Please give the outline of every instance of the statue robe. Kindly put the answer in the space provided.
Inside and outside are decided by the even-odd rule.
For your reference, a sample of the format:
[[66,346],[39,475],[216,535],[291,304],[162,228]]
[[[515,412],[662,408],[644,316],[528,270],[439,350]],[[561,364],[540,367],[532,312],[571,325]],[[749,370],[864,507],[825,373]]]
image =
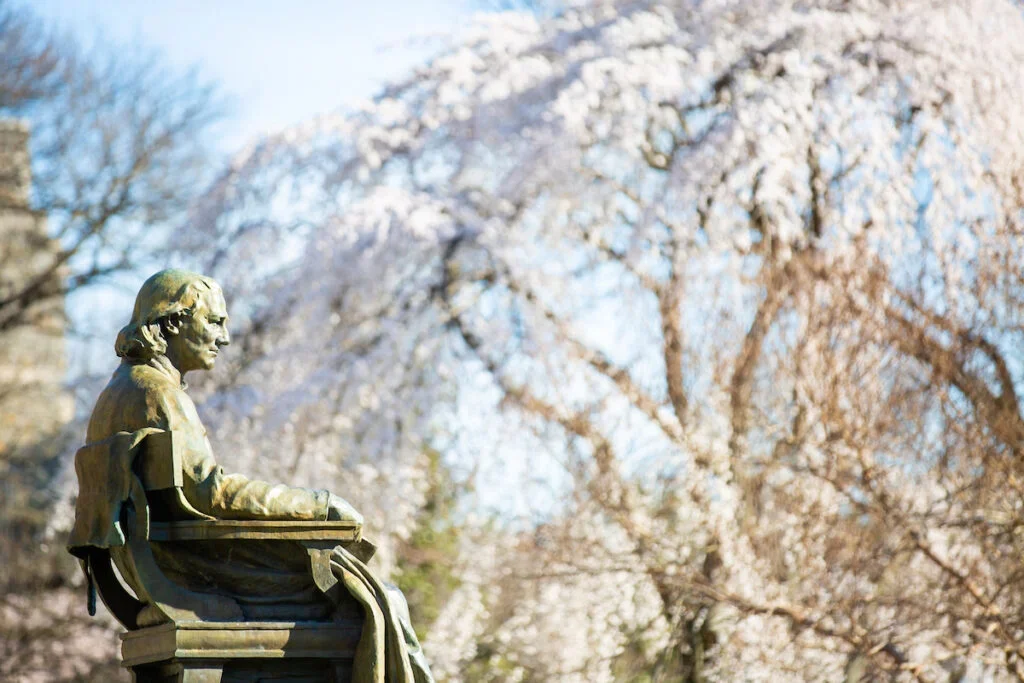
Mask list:
[[[182,490],[187,500],[198,512],[218,519],[327,520],[329,493],[253,480],[242,475],[225,473],[214,459],[206,431],[176,369],[165,357],[158,357],[145,363],[123,361],[98,399],[88,426],[87,444],[98,443],[124,432],[139,433],[143,430],[168,430],[185,441]],[[272,618],[282,610],[313,620],[328,616],[312,582],[302,557],[292,554],[246,553],[244,547],[233,546],[226,557],[219,554],[214,544],[206,544],[201,555],[184,544],[153,544],[155,557],[170,578],[209,592],[227,592],[239,601],[247,618]],[[332,570],[363,610],[364,629],[356,654],[353,680],[359,683],[431,683],[433,679],[411,625],[404,597],[398,590],[379,581],[361,560],[339,546],[332,555]],[[71,538],[82,535],[79,519]],[[77,539],[72,545],[89,544],[88,540]]]
[[228,474],[215,462],[207,435],[193,402],[184,390],[180,374],[163,356],[147,363],[122,362],[98,400],[88,426],[87,443],[99,442],[119,432],[134,432],[147,428],[156,428],[173,432],[187,442],[186,459],[183,463],[184,495],[197,511],[218,519],[251,519],[326,520],[329,493],[253,480],[239,474]]

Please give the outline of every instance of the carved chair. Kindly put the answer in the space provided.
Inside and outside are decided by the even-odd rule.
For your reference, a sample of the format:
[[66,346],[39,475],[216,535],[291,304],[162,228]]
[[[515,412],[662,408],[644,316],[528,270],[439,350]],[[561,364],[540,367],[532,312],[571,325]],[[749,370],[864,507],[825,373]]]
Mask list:
[[[130,499],[122,505],[119,523],[126,539],[124,546],[90,550],[84,561],[104,604],[127,631],[122,634],[122,660],[136,682],[224,683],[240,681],[347,682],[351,677],[351,662],[362,631],[362,612],[331,572],[330,550],[340,544],[365,562],[373,554],[374,546],[361,538],[361,529],[354,522],[230,521],[213,519],[195,510],[183,495],[182,446],[171,431],[146,435],[133,458]],[[283,581],[288,588],[283,595],[273,595]]]

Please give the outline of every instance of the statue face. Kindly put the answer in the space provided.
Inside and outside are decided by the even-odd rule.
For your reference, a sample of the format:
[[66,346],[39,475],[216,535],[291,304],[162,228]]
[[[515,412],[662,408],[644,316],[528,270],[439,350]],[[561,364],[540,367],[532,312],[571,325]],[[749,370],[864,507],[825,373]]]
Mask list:
[[213,369],[220,347],[229,344],[230,340],[226,325],[228,318],[223,294],[217,289],[202,293],[191,317],[183,318],[177,332],[168,339],[167,356],[182,374],[191,370]]

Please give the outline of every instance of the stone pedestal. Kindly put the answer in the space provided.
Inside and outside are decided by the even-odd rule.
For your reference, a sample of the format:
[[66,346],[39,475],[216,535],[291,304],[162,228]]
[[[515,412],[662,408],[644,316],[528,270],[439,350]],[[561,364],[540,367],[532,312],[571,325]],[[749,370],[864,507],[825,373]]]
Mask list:
[[122,634],[122,661],[136,683],[248,683],[280,681],[291,683],[348,683],[351,679],[351,665],[361,630],[360,624],[309,622],[182,622],[133,630]]

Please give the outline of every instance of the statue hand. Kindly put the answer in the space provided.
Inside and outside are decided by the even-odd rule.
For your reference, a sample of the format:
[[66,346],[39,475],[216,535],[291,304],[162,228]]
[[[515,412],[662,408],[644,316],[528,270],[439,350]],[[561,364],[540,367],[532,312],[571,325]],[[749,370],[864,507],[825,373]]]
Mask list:
[[354,509],[352,505],[342,498],[330,493],[328,503],[328,521],[353,521],[362,526],[364,520],[362,515]]

